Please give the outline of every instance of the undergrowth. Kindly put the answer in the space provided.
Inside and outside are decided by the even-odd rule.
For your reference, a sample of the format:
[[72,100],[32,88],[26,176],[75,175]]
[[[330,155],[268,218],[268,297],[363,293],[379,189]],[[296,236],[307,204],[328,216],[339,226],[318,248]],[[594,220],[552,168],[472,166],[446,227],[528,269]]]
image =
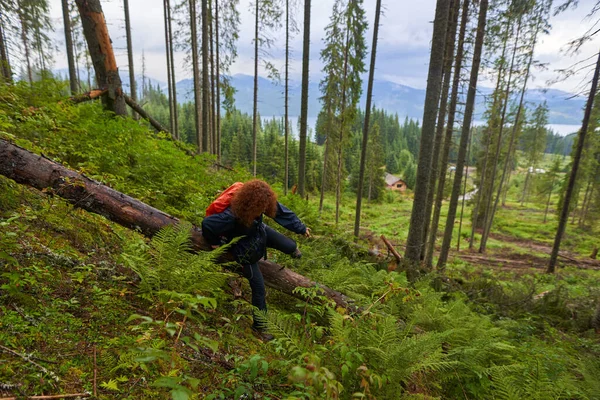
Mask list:
[[[317,239],[298,239],[304,255],[299,261],[273,251],[268,258],[352,297],[360,311],[351,313],[330,303],[318,287],[298,289],[305,301],[269,290],[269,312],[263,315],[275,340],[267,344],[252,336],[248,285],[242,280],[243,299],[233,297],[229,285],[237,276],[214,262],[216,254],[190,252],[189,224],[166,229],[149,241],[98,216],[76,209],[56,197],[25,188],[0,176],[0,395],[27,396],[45,394],[89,392],[102,399],[204,398],[215,399],[329,399],[333,398],[404,399],[466,398],[495,399],[600,399],[600,343],[589,322],[600,293],[599,271],[564,269],[555,275],[534,274],[526,276],[487,270],[458,261],[448,267],[447,276],[426,275],[412,287],[403,272],[387,272],[386,265],[372,264],[350,240],[348,217],[342,219],[342,229],[324,223],[314,205],[292,195],[280,199],[312,227]],[[219,190],[235,181],[247,179],[247,173],[215,170],[211,157],[189,157],[170,141],[149,132],[143,124],[103,113],[98,104],[72,106],[44,86],[29,88],[17,85],[14,89],[0,87],[0,136],[48,156],[163,210],[198,224],[205,208]],[[409,197],[397,197],[398,203],[366,206],[365,216],[374,219],[373,230],[402,240],[406,228],[376,217],[395,211],[403,217],[411,207]]]

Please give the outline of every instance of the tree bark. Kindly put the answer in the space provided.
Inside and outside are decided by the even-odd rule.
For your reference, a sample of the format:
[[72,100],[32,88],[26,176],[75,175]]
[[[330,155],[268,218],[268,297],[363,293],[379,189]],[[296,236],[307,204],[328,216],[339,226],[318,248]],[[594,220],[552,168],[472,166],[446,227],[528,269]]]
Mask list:
[[210,135],[209,130],[209,118],[210,108],[209,97],[210,93],[209,70],[209,41],[210,39],[208,33],[208,0],[202,0],[202,61],[202,106],[203,108],[202,113],[203,117],[202,122],[203,139],[202,143],[203,151],[210,152],[209,143],[209,139]]
[[[483,167],[481,171],[477,170],[480,177],[479,188],[477,195],[477,201],[474,208],[473,215],[473,219],[469,247],[470,251],[474,245],[474,238],[475,232],[480,222],[480,211],[486,179],[489,156],[489,152],[492,140],[492,133],[490,128],[485,129],[487,133],[486,138],[486,143]],[[492,110],[496,109],[497,102],[499,101],[499,92],[504,70],[504,63],[501,63],[498,73],[496,85],[493,94],[493,99]],[[500,59],[503,60],[505,56],[507,47],[510,23],[510,18],[506,24],[505,34],[503,42],[503,48]]]
[[475,103],[475,98],[480,65],[487,18],[488,0],[481,0],[480,5],[476,38],[470,79],[465,108],[465,112],[454,179],[453,186],[448,212],[444,236],[437,266],[438,270],[443,270],[447,260],[452,238],[457,206],[459,197],[467,147]]
[[163,0],[164,18],[165,42],[165,51],[167,66],[167,83],[169,111],[169,124],[170,130],[174,129],[175,122],[174,118],[173,95],[173,89],[171,73],[172,73],[172,62],[170,48],[171,45],[169,27],[169,4],[168,0]]
[[[482,238],[482,243],[485,247],[494,218],[495,214],[501,195],[505,180],[506,174],[507,174],[516,138],[520,120],[524,104],[524,98],[530,73],[531,66],[533,61],[534,52],[541,23],[538,22],[532,42],[531,52],[526,69],[526,72],[521,92],[519,104],[513,125],[509,146],[501,178],[499,184],[496,196],[490,215],[487,232],[485,235],[485,239]],[[518,44],[515,41],[515,46]],[[532,167],[535,169],[535,165]]]
[[415,279],[416,266],[420,261],[421,252],[423,247],[423,233],[425,224],[427,195],[428,195],[433,142],[442,82],[442,77],[444,62],[444,57],[439,55],[444,53],[446,40],[450,0],[437,0],[429,67],[426,96],[424,106],[423,119],[416,180],[413,205],[405,255],[406,260],[414,264],[407,272],[411,281]]
[[[285,80],[284,119],[285,117],[284,126],[285,131],[284,136],[285,169],[284,176],[284,195],[287,195],[289,182],[289,151],[288,147],[289,145],[289,52],[290,30],[289,21],[290,17],[289,0],[286,0],[286,32],[285,55]],[[321,193],[320,207],[319,211],[322,211],[322,195]]]
[[136,112],[141,116],[147,120],[151,124],[153,128],[159,132],[163,132],[170,133],[175,140],[175,138],[170,131],[158,121],[152,117],[139,105],[131,98],[125,95],[125,100],[127,105],[128,105]]
[[124,116],[127,112],[117,65],[106,23],[99,0],[76,0],[81,18],[82,24],[88,47],[94,68],[97,82],[100,87],[108,89],[107,94],[103,96],[103,101],[104,107],[118,115]]
[[200,72],[198,58],[198,46],[196,0],[189,0],[190,14],[191,41],[192,51],[192,63],[193,67],[195,114],[197,146],[198,145],[198,153],[204,152],[203,145],[204,140],[203,137],[203,131],[201,126],[203,117],[201,104],[202,96],[200,88]]
[[257,141],[258,119],[257,99],[258,91],[258,58],[259,26],[259,0],[255,0],[255,30],[254,43],[254,77],[253,100],[253,117],[252,140],[252,154],[253,176],[256,176],[257,162]]
[[374,75],[375,71],[376,55],[379,28],[379,24],[381,12],[381,0],[377,0],[373,30],[373,36],[368,84],[367,91],[365,114],[363,129],[363,136],[359,172],[359,176],[357,192],[357,199],[355,215],[354,236],[358,239],[360,228],[360,222],[362,201],[363,183],[364,179],[368,144],[368,136],[370,124],[371,107],[373,90]]
[[600,53],[599,53],[591,88],[587,102],[581,130],[579,132],[577,145],[573,159],[573,165],[569,179],[559,220],[559,223],[547,271],[549,273],[554,273],[561,242],[565,229],[567,221],[569,208],[574,188],[586,136],[595,96],[597,90],[600,71]]
[[76,104],[96,99],[106,94],[107,90],[105,89],[103,90],[97,89],[79,95],[70,97],[70,101]]
[[[127,46],[130,88],[130,96],[134,102],[137,102],[137,90],[136,85],[134,63],[133,52],[132,39],[130,18],[129,7],[129,0],[124,0],[124,11],[125,17],[126,37]],[[139,117],[134,111],[133,118],[137,120]]]
[[215,64],[214,59],[215,55],[214,50],[214,33],[213,26],[214,18],[212,6],[212,0],[208,0],[209,2],[209,29],[210,51],[210,71],[211,93],[210,97],[211,113],[211,144],[212,154],[217,154],[216,112],[216,98],[215,87],[216,89],[215,80]]
[[301,101],[300,129],[299,136],[299,159],[298,182],[298,192],[303,199],[305,195],[306,167],[307,128],[308,104],[309,69],[310,49],[311,0],[304,0],[304,26],[303,49],[302,76]]
[[[437,124],[430,176],[430,186],[428,192],[423,242],[426,246],[424,263],[427,268],[431,269],[436,239],[445,183],[446,169],[452,136],[461,74],[464,46],[464,40],[468,18],[469,0],[464,0],[462,14],[461,26],[459,32],[458,44],[454,77],[452,84],[452,96],[448,113],[448,122],[446,130],[446,138],[444,143],[444,119],[446,112],[452,66],[454,58],[454,45],[458,21],[459,1],[455,0],[455,3],[452,8],[452,19],[446,40],[447,44],[445,61],[444,84],[442,91],[440,109]],[[435,199],[435,211],[432,220],[431,215],[434,202],[434,194],[436,190],[436,179],[437,183],[437,195]],[[430,230],[427,238],[427,228],[430,223]],[[441,153],[442,161],[438,161]]]
[[[500,163],[500,159],[505,121],[512,88],[512,76],[514,72],[514,66],[522,24],[522,17],[520,17],[518,22],[513,52],[510,65],[504,102],[500,123],[495,155],[493,159],[492,166],[491,182],[489,186],[489,192],[485,209],[484,224],[480,245],[479,252],[483,254],[486,250],[487,242],[491,228],[492,222],[492,199],[494,196],[494,188],[496,180],[496,175],[498,164]],[[513,127],[517,128],[517,119]]]
[[344,55],[344,60],[342,84],[342,96],[340,106],[340,125],[338,143],[337,156],[338,158],[336,186],[336,203],[335,222],[337,227],[339,222],[339,218],[341,199],[342,173],[343,151],[344,128],[346,105],[346,89],[347,82],[349,49],[350,33],[347,29],[346,34],[346,39]]
[[33,77],[31,65],[31,60],[28,36],[28,25],[26,20],[23,14],[24,10],[23,1],[18,1],[18,14],[19,20],[21,27],[21,41],[23,45],[23,49],[26,62],[28,80],[30,85],[31,85],[33,81]]
[[[75,206],[100,215],[125,227],[138,230],[146,236],[151,237],[165,226],[179,224],[180,220],[146,204],[67,168],[44,157],[30,152],[0,138],[0,174],[21,183],[40,190],[50,188],[54,194],[63,198]],[[296,287],[314,287],[316,282],[270,261],[260,261],[259,265],[266,284],[271,287],[295,297],[300,297],[294,291]],[[342,294],[320,284],[320,289],[340,307],[352,308],[351,300]],[[195,250],[211,250],[210,246],[203,240],[200,228],[192,227],[192,239]]]
[[7,44],[4,32],[3,22],[0,18],[0,68],[2,75],[2,77],[5,82],[12,83],[12,74],[9,60],[8,55]]
[[74,95],[78,92],[78,82],[75,64],[75,61],[73,49],[73,43],[71,29],[71,23],[70,19],[69,10],[68,0],[62,0],[63,23],[64,27],[65,41],[66,50],[68,65],[70,86],[71,94]]
[[217,160],[220,161],[221,159],[221,111],[220,88],[220,58],[219,53],[220,49],[219,34],[219,4],[218,0],[215,0],[215,24],[216,68],[216,134]]
[[180,139],[178,119],[178,107],[176,81],[175,67],[174,52],[173,39],[172,20],[171,11],[170,0],[166,0],[167,2],[168,26],[169,37],[168,38],[169,44],[169,48],[171,64],[171,77],[172,95],[173,119],[174,125],[172,129],[172,136],[178,140]]

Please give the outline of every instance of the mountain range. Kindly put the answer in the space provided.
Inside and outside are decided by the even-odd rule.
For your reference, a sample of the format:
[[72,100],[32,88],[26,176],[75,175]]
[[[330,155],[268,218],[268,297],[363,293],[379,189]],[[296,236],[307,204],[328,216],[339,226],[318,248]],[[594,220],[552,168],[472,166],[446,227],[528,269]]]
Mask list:
[[[375,80],[373,90],[373,104],[378,108],[384,109],[391,113],[397,113],[401,119],[407,118],[421,119],[423,115],[423,108],[425,97],[425,89],[418,89],[384,80]],[[545,101],[549,109],[549,124],[577,125],[581,123],[585,99],[557,89],[531,89],[526,92],[525,99],[529,108],[533,108]],[[262,116],[280,116],[284,114],[283,85],[276,85],[267,79],[260,77],[258,96],[259,111]],[[253,76],[238,74],[231,77],[231,83],[236,89],[235,99],[236,107],[243,112],[252,114],[253,96]],[[321,108],[319,84],[315,81],[311,81],[309,85],[309,98],[308,117],[316,118]],[[301,85],[296,81],[290,81],[289,96],[289,115],[294,116],[300,115]],[[183,102],[193,100],[193,82],[190,78],[177,82],[178,101]],[[485,87],[479,87],[476,101],[475,120],[481,120],[485,111],[485,101],[491,94],[493,90]],[[361,97],[360,106],[365,108],[366,90]]]
[[[418,89],[384,80],[375,80],[373,91],[373,104],[391,113],[397,113],[400,119],[409,118],[421,120],[423,113],[423,108],[425,97],[425,89]],[[525,98],[528,108],[532,109],[545,101],[549,109],[548,124],[581,125],[585,103],[585,99],[567,92],[555,89],[531,89],[526,92]],[[259,87],[258,96],[259,112],[263,117],[280,116],[284,114],[283,84],[277,85],[265,78],[259,77]],[[251,114],[253,106],[253,76],[241,74],[231,75],[231,83],[236,88],[235,101],[236,107],[243,112]],[[319,84],[315,79],[309,82],[309,104],[308,115],[314,122],[321,108]],[[289,94],[289,115],[295,117],[300,116],[301,84],[297,81],[290,81]],[[485,87],[479,87],[476,99],[476,105],[474,118],[477,122],[483,120],[486,100],[491,94],[493,89]],[[178,102],[182,103],[193,100],[193,79],[184,79],[177,82]],[[166,93],[166,83],[152,78],[147,78],[154,86],[158,85]],[[125,72],[121,71],[123,85],[127,91],[129,79]],[[365,108],[366,89],[361,96],[360,105]],[[67,76],[67,70],[57,71],[60,76]],[[141,82],[141,77],[137,77],[138,86]]]

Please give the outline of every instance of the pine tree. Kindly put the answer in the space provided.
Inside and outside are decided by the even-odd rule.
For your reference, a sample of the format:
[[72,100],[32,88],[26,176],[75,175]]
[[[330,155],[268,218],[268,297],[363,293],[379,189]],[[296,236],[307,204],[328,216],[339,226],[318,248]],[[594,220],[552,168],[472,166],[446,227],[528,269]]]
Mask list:
[[[131,26],[129,12],[129,0],[124,0],[123,6],[124,6],[125,21],[126,33],[127,51],[128,55],[128,65],[130,85],[130,95],[133,100],[137,103],[137,92],[136,85],[134,64],[133,57],[133,52],[131,30]],[[133,111],[132,111],[134,118],[138,118],[137,114]]]
[[[351,0],[347,2],[339,0],[334,3],[333,11],[330,24],[326,28],[326,45],[321,54],[321,58],[324,62],[326,75],[320,85],[323,94],[322,99],[327,123],[325,130],[329,132],[326,144],[321,195],[322,200],[325,187],[327,166],[330,161],[337,160],[336,193],[336,225],[338,222],[341,199],[343,168],[343,151],[350,139],[349,130],[356,118],[356,109],[362,90],[362,82],[361,75],[364,71],[364,61],[365,53],[364,32],[367,26],[362,5],[362,0]],[[329,155],[332,148],[336,148],[336,155],[329,160]]]
[[196,130],[196,140],[199,153],[205,151],[203,144],[204,142],[202,124],[203,124],[201,82],[202,76],[201,78],[199,63],[199,53],[197,27],[197,11],[196,0],[189,0],[189,5],[191,44],[192,57],[191,59],[193,75],[194,87],[195,120]]
[[407,249],[404,256],[408,261],[413,263],[408,272],[409,280],[414,281],[417,263],[419,263],[423,244],[423,234],[425,223],[427,196],[428,195],[433,143],[438,108],[441,89],[444,57],[439,57],[439,54],[444,54],[450,4],[450,0],[437,0],[436,11],[434,23],[432,43],[424,111],[415,190],[414,195],[414,200],[407,242]]
[[99,0],[76,0],[91,58],[94,66],[97,82],[99,86],[108,88],[107,94],[103,96],[103,103],[105,108],[113,112],[117,115],[127,115],[126,107],[123,95],[121,82],[111,42],[102,10]]
[[[72,41],[71,25],[68,0],[61,0],[62,5],[63,19],[64,30],[66,51],[68,64],[69,76],[70,88],[72,96],[78,92],[78,81],[75,64],[73,40]],[[2,40],[0,37],[0,41]]]
[[488,4],[488,0],[481,0],[480,5],[472,66],[466,102],[464,119],[460,141],[452,192],[446,222],[445,232],[437,266],[438,270],[444,270],[451,243],[456,213],[461,186],[462,176],[464,168],[467,145],[469,138],[474,107],[480,65],[487,18]]
[[209,77],[209,42],[210,38],[208,32],[209,32],[208,9],[208,0],[201,0],[201,16],[202,38],[202,146],[203,152],[210,152],[209,142],[210,134],[209,116],[210,112],[209,92],[210,88]]
[[577,175],[586,137],[591,114],[598,86],[598,81],[600,73],[600,54],[599,52],[590,91],[587,102],[581,130],[579,132],[577,145],[573,157],[573,163],[567,187],[565,192],[564,199],[559,219],[559,224],[557,230],[549,264],[547,270],[548,273],[554,273],[555,269],[561,242],[566,226],[571,198],[574,190],[575,182]]
[[[455,58],[453,55],[446,62],[451,63],[454,59],[454,76],[452,82],[452,87],[450,103],[448,109],[448,122],[447,120],[445,139],[442,135],[444,130],[443,117],[438,118],[438,123],[436,136],[440,142],[435,144],[438,154],[434,154],[430,179],[431,187],[429,191],[429,196],[433,196],[433,193],[436,188],[436,177],[437,179],[437,189],[434,203],[432,204],[433,212],[425,256],[425,264],[428,269],[432,266],[433,254],[438,231],[438,227],[444,193],[445,182],[448,160],[454,129],[454,124],[459,95],[466,31],[468,20],[470,4],[470,0],[464,0],[461,15],[461,23],[458,38],[458,44]],[[445,99],[442,97],[442,107]],[[453,35],[449,40],[454,41]],[[437,164],[440,156],[439,167]],[[429,224],[429,218],[425,219]]]
[[[252,163],[252,171],[254,176],[256,176],[257,160],[257,153],[258,115],[258,78],[259,50],[266,54],[273,44],[273,39],[271,36],[272,31],[281,27],[281,19],[282,11],[279,2],[272,0],[254,0],[255,23],[254,46],[254,80],[253,103],[253,127],[252,136],[253,140]],[[272,71],[273,67],[271,63],[266,63],[266,68]]]
[[306,166],[307,128],[308,104],[309,70],[310,48],[310,30],[311,8],[311,0],[304,0],[304,25],[302,73],[301,102],[300,129],[299,136],[298,193],[304,198],[306,183]]
[[368,133],[370,125],[371,106],[373,90],[373,85],[375,69],[376,55],[379,28],[379,24],[381,12],[381,0],[377,0],[376,6],[375,17],[373,28],[373,38],[371,50],[371,55],[367,93],[362,143],[360,161],[359,179],[357,193],[357,199],[354,230],[354,235],[357,239],[359,235],[362,199],[363,188],[363,184],[365,173],[366,159],[368,143]]

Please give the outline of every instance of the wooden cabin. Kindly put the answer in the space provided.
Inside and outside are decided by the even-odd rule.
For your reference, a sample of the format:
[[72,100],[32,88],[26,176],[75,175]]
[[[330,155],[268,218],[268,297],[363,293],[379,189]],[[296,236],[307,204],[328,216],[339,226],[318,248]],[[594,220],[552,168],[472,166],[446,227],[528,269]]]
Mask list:
[[407,188],[406,182],[400,178],[397,177],[388,173],[386,173],[385,177],[386,187],[391,190],[396,191],[404,192]]

